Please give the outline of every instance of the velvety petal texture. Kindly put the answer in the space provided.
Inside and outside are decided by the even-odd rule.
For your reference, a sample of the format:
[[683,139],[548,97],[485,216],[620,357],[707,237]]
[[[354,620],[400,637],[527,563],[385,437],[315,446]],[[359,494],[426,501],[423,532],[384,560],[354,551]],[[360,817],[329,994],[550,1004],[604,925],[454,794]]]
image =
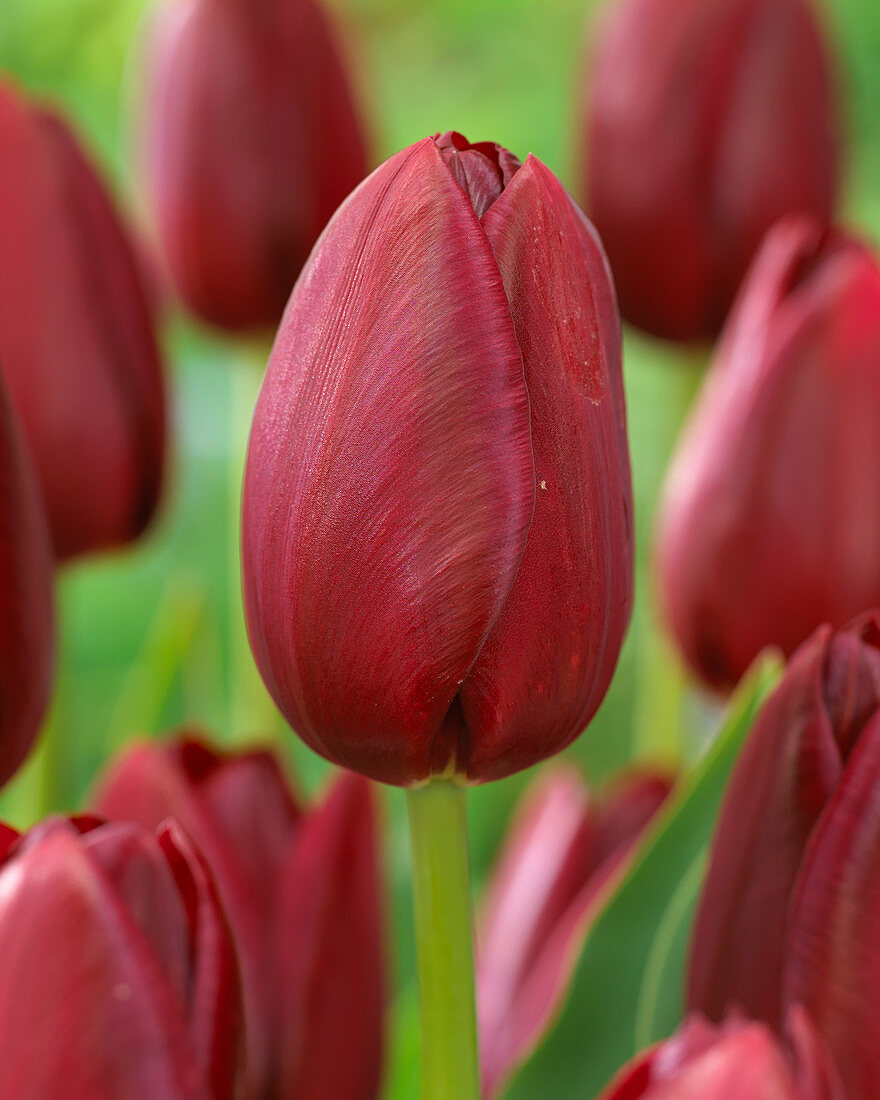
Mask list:
[[631,490],[620,367],[620,335],[610,275],[594,232],[549,171],[531,156],[523,166],[506,150],[451,134],[419,142],[388,160],[340,208],[304,270],[278,334],[256,411],[247,463],[243,503],[243,562],[246,613],[254,654],[269,690],[297,733],[322,756],[374,778],[404,786],[450,772],[472,781],[501,778],[561,749],[581,732],[604,696],[630,614],[632,584]]
[[628,775],[603,797],[594,801],[576,771],[557,769],[535,781],[523,799],[492,875],[480,915],[477,941],[477,990],[483,1096],[497,1096],[507,1076],[526,1058],[559,1007],[593,911],[671,789],[668,777],[650,773]]
[[12,776],[30,750],[47,707],[54,667],[54,644],[51,546],[38,485],[0,374],[0,786]]
[[770,234],[747,279],[672,464],[661,503],[657,547],[659,585],[667,619],[691,668],[709,685],[724,690],[735,684],[764,645],[777,645],[788,655],[824,621],[838,628],[880,601],[880,430],[880,265],[863,243],[808,221],[784,221]]
[[124,543],[138,536],[154,512],[161,484],[165,438],[164,392],[152,313],[136,253],[96,173],[65,124],[52,113],[34,106],[8,84],[0,84],[0,238],[4,243],[0,264],[0,364],[38,473],[57,557],[63,558]]
[[[134,747],[113,762],[98,787],[92,803],[104,816],[152,826],[173,816],[204,854],[228,915],[241,963],[247,1026],[247,1100],[273,1100],[280,1096],[367,1100],[377,1096],[383,1048],[384,971],[376,810],[366,781],[350,776],[339,780],[315,808],[299,810],[275,757],[264,751],[222,755],[198,738],[185,737],[164,745],[146,744]],[[347,1058],[329,1057],[343,1026],[347,1036]]]
[[0,991],[7,1009],[0,1032],[3,1095],[23,1100],[52,1100],[65,1096],[104,1100],[233,1100],[237,1093],[240,1024],[237,970],[224,918],[197,856],[173,827],[154,836],[135,827],[59,821],[46,823],[10,847],[0,873]]
[[719,331],[750,261],[766,231],[783,215],[798,213],[827,220],[832,214],[838,175],[837,111],[827,47],[811,0],[618,0],[610,5],[590,55],[582,94],[581,151],[586,207],[607,246],[625,318],[651,333],[680,341],[712,337]]
[[367,173],[364,135],[333,29],[319,0],[170,0],[157,12],[147,64],[148,82],[144,107],[145,167],[167,264],[180,295],[189,307],[212,323],[235,331],[277,325],[297,276],[317,238],[336,207]]

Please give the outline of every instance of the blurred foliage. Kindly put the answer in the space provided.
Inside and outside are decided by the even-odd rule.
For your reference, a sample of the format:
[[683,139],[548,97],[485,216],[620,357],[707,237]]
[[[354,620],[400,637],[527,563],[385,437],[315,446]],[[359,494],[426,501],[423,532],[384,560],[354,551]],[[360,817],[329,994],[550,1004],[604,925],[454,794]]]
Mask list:
[[[165,509],[146,541],[129,552],[69,567],[59,580],[60,670],[55,708],[42,746],[25,772],[0,797],[0,813],[23,825],[45,810],[79,806],[97,770],[112,752],[134,736],[157,736],[182,725],[206,728],[225,743],[277,738],[306,790],[322,780],[326,767],[285,733],[256,676],[247,648],[239,596],[237,523],[241,470],[247,430],[267,348],[232,344],[178,316],[168,325],[165,340],[172,375],[175,439]],[[577,71],[594,3],[573,0],[338,0],[334,3],[375,138],[375,161],[429,132],[457,128],[477,140],[499,140],[522,156],[533,150],[576,192],[572,160]],[[649,694],[635,707],[638,670],[657,650],[647,565],[652,509],[667,458],[701,371],[699,355],[684,358],[672,348],[627,334],[626,373],[639,543],[636,613],[617,677],[598,717],[569,753],[597,780],[637,755],[674,763],[695,753],[707,728],[706,714],[690,702],[691,738],[683,742],[674,719],[677,695]],[[0,9],[0,70],[64,106],[106,167],[126,208],[141,211],[132,121],[138,91],[137,60],[150,0],[4,0]],[[876,238],[880,228],[880,9],[875,0],[826,1],[825,11],[837,50],[846,106],[847,161],[846,218]],[[394,945],[400,978],[412,978],[412,952],[402,798],[388,791],[389,868],[394,904]],[[514,800],[527,775],[475,790],[471,795],[472,849],[477,883],[483,879]],[[400,1035],[412,1034],[412,989],[404,989],[399,1003]],[[408,1096],[406,1052],[396,1058],[393,1096]],[[624,956],[627,943],[619,938],[613,958]]]

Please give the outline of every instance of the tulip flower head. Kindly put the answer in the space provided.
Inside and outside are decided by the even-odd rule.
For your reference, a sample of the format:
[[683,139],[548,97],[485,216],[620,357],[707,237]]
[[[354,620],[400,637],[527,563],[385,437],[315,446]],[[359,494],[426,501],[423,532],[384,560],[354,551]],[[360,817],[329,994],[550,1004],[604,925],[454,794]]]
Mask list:
[[233,1100],[238,1094],[241,1026],[239,977],[228,930],[205,864],[173,822],[152,835],[131,824],[49,820],[19,839],[12,830],[3,830],[0,872],[0,982],[5,1008],[0,1026],[3,1097],[43,1100],[59,1097],[131,1100]]
[[688,988],[688,1005],[717,1020],[732,1007],[779,1028],[792,1003],[806,1007],[841,1071],[848,1100],[872,1100],[880,1072],[880,965],[877,954],[880,928],[880,616],[875,612],[839,634],[823,626],[796,652],[781,683],[765,705],[747,741],[726,794],[713,843],[711,863],[695,925]]
[[146,169],[166,261],[181,297],[191,309],[213,324],[232,330],[259,329],[277,324],[300,269],[334,209],[367,173],[365,143],[352,92],[331,26],[319,0],[172,0],[159,10],[150,50],[148,92],[144,107]]
[[586,934],[597,905],[620,873],[671,788],[668,776],[648,773],[627,775],[605,798],[594,801],[576,772],[559,768],[537,779],[527,791],[491,876],[479,923],[477,955],[477,987],[483,1096],[496,1096],[509,1073],[528,1056],[559,1005],[577,959],[577,944]]
[[[375,811],[367,783],[355,775],[340,778],[320,805],[303,813],[296,805],[274,757],[265,751],[221,756],[201,741],[185,738],[167,745],[141,745],[130,750],[113,763],[101,781],[93,805],[108,818],[135,821],[150,829],[171,815],[203,850],[227,912],[241,963],[248,1040],[246,1090],[248,1100],[294,1097],[299,1100],[370,1100],[378,1095],[382,1054],[383,972]],[[345,1034],[345,1057],[338,1053],[339,1035]]]
[[786,214],[812,215],[825,221],[832,215],[838,176],[838,146],[835,103],[827,48],[810,0],[619,0],[611,4],[596,44],[591,71],[584,88],[582,124],[586,207],[607,246],[625,319],[651,333],[676,340],[708,339],[718,333],[751,259],[768,228]]
[[862,242],[803,220],[783,222],[770,234],[747,279],[670,470],[660,510],[657,555],[660,589],[668,621],[691,668],[710,686],[724,690],[734,685],[763,647],[776,644],[788,655],[824,621],[838,628],[880,601],[880,320],[880,266]]
[[606,693],[629,617],[632,588],[631,490],[620,363],[620,333],[612,283],[596,233],[550,171],[531,155],[523,165],[502,147],[449,134],[422,140],[387,160],[338,210],[300,277],[276,340],[256,410],[246,470],[243,503],[243,563],[246,614],[256,662],[275,700],[301,738],[327,758],[381,781],[412,786],[440,773],[475,782],[502,777],[559,751],[581,732]]
[[5,243],[0,256],[0,365],[36,467],[58,559],[125,543],[140,534],[154,512],[161,484],[165,435],[164,394],[150,302],[141,278],[139,260],[96,173],[65,124],[51,112],[34,106],[8,85],[0,83],[0,238]]

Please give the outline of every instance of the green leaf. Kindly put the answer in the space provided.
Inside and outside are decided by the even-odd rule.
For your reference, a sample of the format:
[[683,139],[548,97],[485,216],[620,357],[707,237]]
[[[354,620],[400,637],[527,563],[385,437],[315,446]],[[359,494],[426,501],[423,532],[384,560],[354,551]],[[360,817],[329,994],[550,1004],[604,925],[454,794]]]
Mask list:
[[681,1018],[683,969],[691,920],[718,806],[734,761],[763,701],[777,681],[782,665],[776,657],[763,657],[747,677],[732,700],[718,734],[707,753],[681,783],[678,791],[661,815],[631,867],[609,895],[587,932],[568,994],[544,1040],[514,1078],[505,1095],[508,1100],[534,1100],[539,1096],[558,1100],[590,1100],[641,1047],[672,1032]]

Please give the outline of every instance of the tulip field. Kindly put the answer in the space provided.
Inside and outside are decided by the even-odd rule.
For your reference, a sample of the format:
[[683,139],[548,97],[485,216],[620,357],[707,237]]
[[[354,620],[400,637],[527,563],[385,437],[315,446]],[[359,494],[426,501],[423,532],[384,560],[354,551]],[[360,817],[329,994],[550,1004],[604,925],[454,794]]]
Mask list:
[[873,0],[3,0],[0,4],[0,1009],[0,1100],[880,1100],[880,6]]

